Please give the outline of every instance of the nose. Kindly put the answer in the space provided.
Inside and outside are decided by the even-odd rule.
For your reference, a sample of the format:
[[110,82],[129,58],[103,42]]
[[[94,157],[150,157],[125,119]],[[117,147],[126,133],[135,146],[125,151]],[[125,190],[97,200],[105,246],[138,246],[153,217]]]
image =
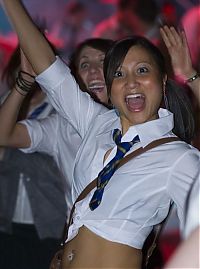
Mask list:
[[131,73],[132,74],[127,75],[126,81],[126,85],[128,89],[134,89],[138,87],[139,83],[136,76],[135,75]]
[[89,68],[89,73],[94,74],[99,72],[100,70],[100,65],[97,63],[92,63]]

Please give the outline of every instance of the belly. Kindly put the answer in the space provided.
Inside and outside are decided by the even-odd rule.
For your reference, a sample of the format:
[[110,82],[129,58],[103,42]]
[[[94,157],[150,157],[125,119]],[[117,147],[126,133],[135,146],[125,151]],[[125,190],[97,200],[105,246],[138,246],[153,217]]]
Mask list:
[[109,241],[98,236],[83,226],[79,229],[79,233],[76,237],[65,245],[62,260],[62,269],[81,268],[94,268],[129,268],[139,269],[141,265],[141,261],[142,257],[141,250],[136,249],[126,245],[113,242]]

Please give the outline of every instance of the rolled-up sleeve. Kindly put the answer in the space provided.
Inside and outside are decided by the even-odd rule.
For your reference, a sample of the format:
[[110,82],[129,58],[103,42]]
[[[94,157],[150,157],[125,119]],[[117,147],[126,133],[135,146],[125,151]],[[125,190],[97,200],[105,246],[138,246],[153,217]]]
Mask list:
[[20,150],[26,153],[39,152],[43,152],[53,156],[56,154],[57,147],[56,146],[57,140],[56,140],[58,129],[58,125],[57,114],[54,114],[42,120],[25,120],[20,122],[25,125],[26,125],[29,135],[31,142],[31,144],[29,148],[25,148],[21,149]]

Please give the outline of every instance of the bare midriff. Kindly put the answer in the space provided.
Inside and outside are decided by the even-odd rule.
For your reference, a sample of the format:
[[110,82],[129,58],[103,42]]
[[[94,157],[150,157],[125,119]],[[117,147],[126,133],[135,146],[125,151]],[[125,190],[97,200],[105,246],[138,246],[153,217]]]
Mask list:
[[65,245],[62,260],[62,269],[81,268],[91,268],[95,269],[104,268],[126,268],[139,269],[141,265],[141,261],[142,257],[141,250],[122,244],[109,241],[95,234],[88,229],[84,226],[79,229],[79,232],[77,236]]

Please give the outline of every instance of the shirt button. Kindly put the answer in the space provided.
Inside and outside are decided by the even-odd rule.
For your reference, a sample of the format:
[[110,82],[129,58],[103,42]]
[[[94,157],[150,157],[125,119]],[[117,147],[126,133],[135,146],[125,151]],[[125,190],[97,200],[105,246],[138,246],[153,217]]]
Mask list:
[[30,180],[29,176],[27,179],[26,177],[26,181],[29,182]]

